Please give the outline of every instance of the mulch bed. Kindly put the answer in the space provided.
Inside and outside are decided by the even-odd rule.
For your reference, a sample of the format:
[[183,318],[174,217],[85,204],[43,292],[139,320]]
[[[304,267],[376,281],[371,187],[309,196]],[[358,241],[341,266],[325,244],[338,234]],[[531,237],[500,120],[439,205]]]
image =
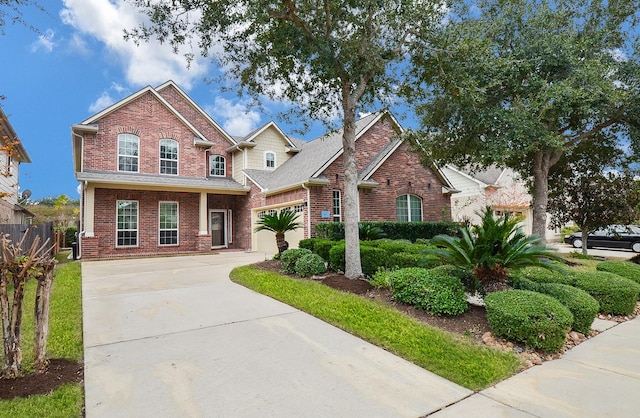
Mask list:
[[[468,311],[463,314],[455,316],[437,316],[412,306],[398,303],[392,300],[391,293],[388,289],[379,289],[372,287],[366,280],[352,280],[341,274],[330,272],[326,275],[314,279],[332,288],[370,298],[391,306],[421,321],[450,332],[471,337],[480,342],[483,334],[490,331],[484,307],[471,305]],[[279,260],[268,260],[255,264],[256,268],[282,273]],[[291,274],[292,278],[299,278]]]
[[51,359],[46,371],[42,373],[34,373],[13,379],[0,379],[0,400],[12,399],[18,397],[28,397],[32,395],[43,394],[48,394],[62,385],[68,383],[82,383],[84,378],[83,369],[83,364],[64,359]]

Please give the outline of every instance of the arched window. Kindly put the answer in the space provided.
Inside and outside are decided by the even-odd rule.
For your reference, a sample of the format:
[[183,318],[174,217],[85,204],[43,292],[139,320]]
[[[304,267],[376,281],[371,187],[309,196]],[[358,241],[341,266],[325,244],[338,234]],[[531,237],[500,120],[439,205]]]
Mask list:
[[275,169],[276,165],[276,156],[275,152],[270,151],[266,151],[264,155],[265,155],[265,168],[270,169]]
[[139,137],[132,134],[118,134],[118,171],[137,172],[139,171]]
[[397,220],[403,222],[418,222],[422,221],[422,199],[416,195],[406,194],[408,195],[403,195],[396,198],[396,204]]
[[209,160],[210,164],[210,176],[222,176],[222,177],[226,176],[226,160],[224,156],[218,155],[211,155]]
[[178,175],[178,142],[172,139],[160,139],[160,174]]

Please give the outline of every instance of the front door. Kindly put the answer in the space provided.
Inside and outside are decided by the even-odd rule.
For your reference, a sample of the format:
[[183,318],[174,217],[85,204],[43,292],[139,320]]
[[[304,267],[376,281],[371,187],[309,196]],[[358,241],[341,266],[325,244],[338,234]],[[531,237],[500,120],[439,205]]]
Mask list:
[[210,231],[212,239],[212,248],[226,247],[227,241],[226,232],[226,226],[225,211],[218,211],[212,210],[210,213]]

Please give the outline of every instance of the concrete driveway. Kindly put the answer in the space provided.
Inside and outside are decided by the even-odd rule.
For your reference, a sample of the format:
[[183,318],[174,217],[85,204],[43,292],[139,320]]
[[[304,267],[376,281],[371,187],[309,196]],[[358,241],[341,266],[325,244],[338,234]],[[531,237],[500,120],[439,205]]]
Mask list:
[[298,310],[230,282],[227,276],[233,267],[263,260],[264,254],[222,253],[217,255],[88,262],[82,263],[85,360],[86,417],[357,417],[416,417],[426,415],[467,397],[471,392]]

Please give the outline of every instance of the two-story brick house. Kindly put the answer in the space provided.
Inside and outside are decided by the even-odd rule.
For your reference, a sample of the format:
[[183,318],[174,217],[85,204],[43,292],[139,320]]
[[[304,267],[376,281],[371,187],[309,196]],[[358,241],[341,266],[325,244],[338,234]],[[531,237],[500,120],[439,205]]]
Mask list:
[[31,213],[18,204],[21,192],[19,188],[19,174],[20,164],[25,163],[31,163],[30,157],[15,131],[8,118],[0,106],[0,223],[5,224],[23,224],[27,223],[27,219],[34,217]]
[[[273,234],[266,231],[254,232],[255,223],[263,214],[288,208],[300,213],[301,229],[287,234],[287,239],[294,247],[301,238],[312,236],[315,224],[322,221],[342,220],[343,177],[341,131],[333,132],[308,142],[289,137],[272,121],[243,137],[234,137],[228,134],[177,86],[170,81],[156,88],[147,87],[71,127],[76,178],[82,183],[81,255],[85,258],[131,256],[202,252],[223,248],[249,249],[271,253],[276,251]],[[408,152],[405,144],[393,139],[400,127],[393,117],[385,113],[376,113],[357,121],[357,156],[359,175],[360,220],[387,220],[420,221],[448,219],[450,215],[450,184],[438,169],[424,168],[416,155]]]

